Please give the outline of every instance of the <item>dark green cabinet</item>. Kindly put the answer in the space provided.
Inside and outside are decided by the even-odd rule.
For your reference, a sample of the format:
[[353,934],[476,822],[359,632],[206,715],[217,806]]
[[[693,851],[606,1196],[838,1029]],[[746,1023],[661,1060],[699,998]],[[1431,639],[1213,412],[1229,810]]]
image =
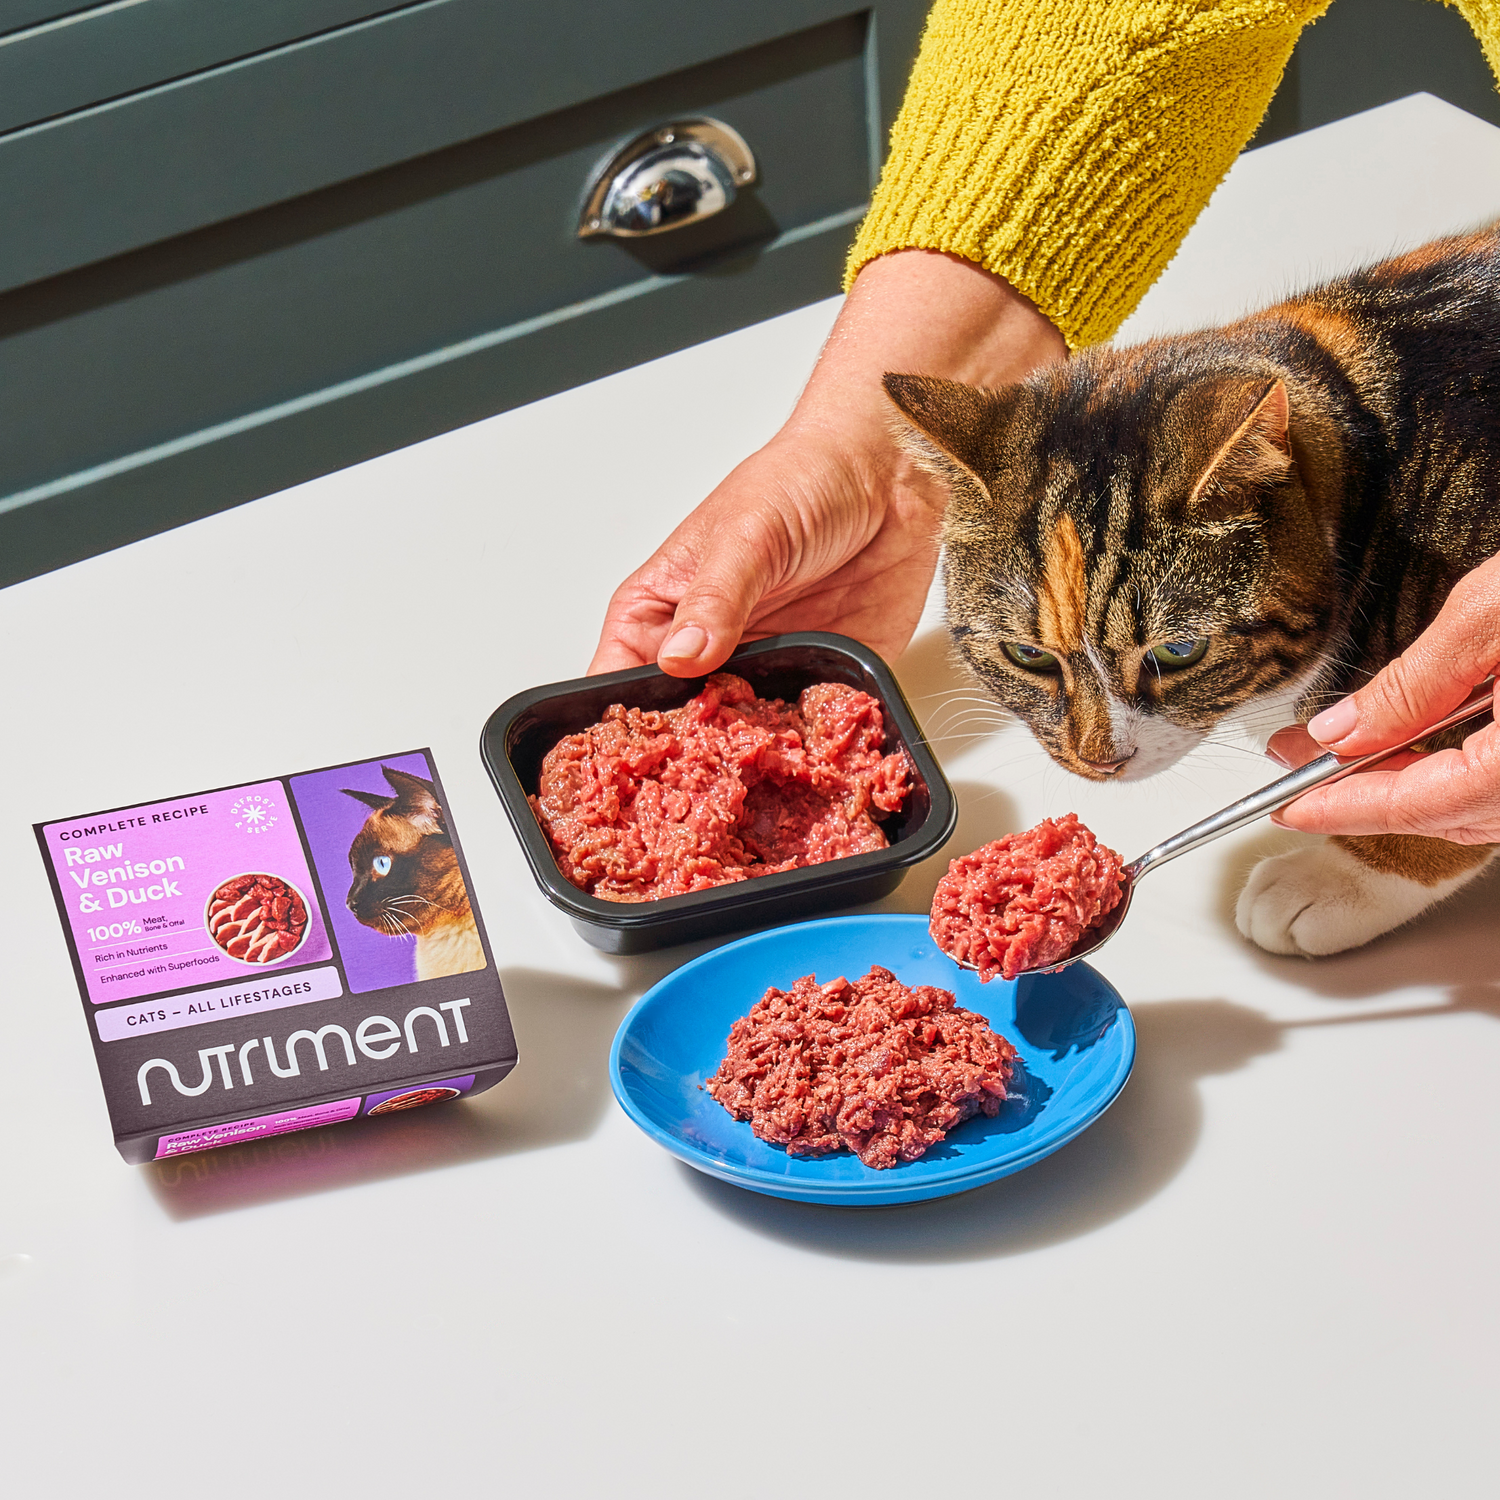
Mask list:
[[[928,1],[757,0],[756,5],[670,0],[141,0],[81,7],[54,0],[0,0],[0,584],[12,582],[832,294],[916,49]],[[1500,120],[1487,66],[1461,16],[1423,0],[1340,0],[1303,38],[1260,137],[1265,141],[1422,88]],[[640,131],[689,114],[715,115],[744,135],[759,160],[758,181],[719,217],[645,241],[579,241],[574,232],[588,177],[615,146]]]
[[[348,0],[152,0],[46,21],[55,6],[0,3],[0,25],[44,22],[0,38],[0,200],[7,204],[0,268],[0,581],[14,581],[833,293],[921,32],[926,3],[881,3],[860,11],[810,0],[764,0],[755,6],[434,0],[400,7]],[[632,133],[690,114],[715,115],[742,133],[758,157],[758,181],[719,217],[645,241],[579,241],[574,232],[586,182],[597,163]]]

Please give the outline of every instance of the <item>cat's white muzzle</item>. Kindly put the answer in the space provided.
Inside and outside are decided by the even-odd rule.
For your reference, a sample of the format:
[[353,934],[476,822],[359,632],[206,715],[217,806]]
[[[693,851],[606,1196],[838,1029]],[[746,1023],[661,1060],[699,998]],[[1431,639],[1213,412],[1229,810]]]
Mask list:
[[1206,736],[1206,731],[1186,727],[1158,717],[1145,714],[1112,698],[1109,705],[1115,752],[1119,756],[1130,755],[1129,759],[1110,779],[1116,782],[1132,782],[1144,780],[1170,767],[1196,747]]

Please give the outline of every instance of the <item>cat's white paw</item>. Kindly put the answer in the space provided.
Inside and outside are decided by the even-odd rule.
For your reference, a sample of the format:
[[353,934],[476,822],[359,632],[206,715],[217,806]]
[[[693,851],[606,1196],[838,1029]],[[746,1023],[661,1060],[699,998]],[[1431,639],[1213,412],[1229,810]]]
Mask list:
[[1329,842],[1264,859],[1255,868],[1236,906],[1236,922],[1241,934],[1272,953],[1311,956],[1327,955],[1357,947],[1407,922],[1467,882],[1475,871],[1432,887],[1372,869],[1337,844]]

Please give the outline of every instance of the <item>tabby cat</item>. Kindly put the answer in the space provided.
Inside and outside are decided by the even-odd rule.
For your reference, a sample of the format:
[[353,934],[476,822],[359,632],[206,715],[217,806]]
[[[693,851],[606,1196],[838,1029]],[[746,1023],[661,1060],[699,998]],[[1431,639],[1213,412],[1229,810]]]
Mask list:
[[[1433,243],[1221,327],[1121,349],[1097,348],[996,391],[913,375],[886,376],[908,450],[952,491],[944,528],[947,619],[958,651],[1003,706],[1020,716],[1059,765],[1092,780],[1134,781],[1161,772],[1234,715],[1263,732],[1312,714],[1370,679],[1431,621],[1456,579],[1500,549],[1500,227]],[[1342,837],[1262,861],[1238,902],[1240,931],[1271,951],[1322,955],[1358,945],[1408,920],[1476,876],[1495,850],[1408,836]]]
[[383,765],[382,772],[394,795],[344,788],[344,793],[373,809],[348,850],[353,879],[345,904],[362,924],[393,937],[415,936],[416,976],[420,980],[484,969],[486,962],[466,888],[433,782]]

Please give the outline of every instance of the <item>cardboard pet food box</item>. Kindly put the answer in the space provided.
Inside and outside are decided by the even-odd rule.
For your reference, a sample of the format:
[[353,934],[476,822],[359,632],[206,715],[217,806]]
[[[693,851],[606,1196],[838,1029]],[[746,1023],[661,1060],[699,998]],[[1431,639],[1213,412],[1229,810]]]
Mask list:
[[64,928],[118,1147],[127,1162],[137,1163],[371,1115],[383,1115],[482,1091],[505,1078],[518,1056],[501,985],[432,755],[422,750],[35,825]]

